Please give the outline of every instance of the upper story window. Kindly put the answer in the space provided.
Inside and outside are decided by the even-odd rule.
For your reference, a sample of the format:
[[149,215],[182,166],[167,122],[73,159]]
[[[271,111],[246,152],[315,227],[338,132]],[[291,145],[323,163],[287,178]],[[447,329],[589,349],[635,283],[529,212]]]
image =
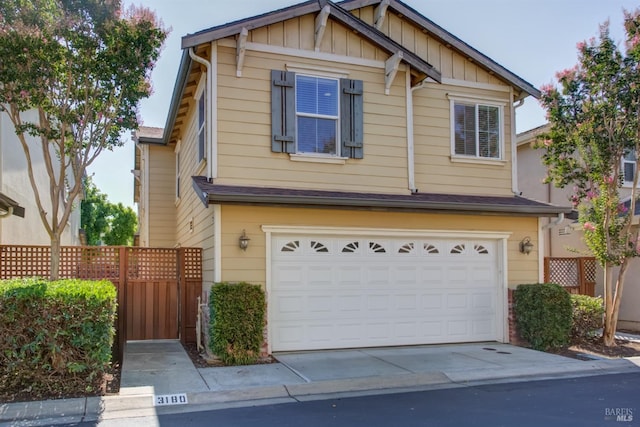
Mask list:
[[623,156],[622,163],[622,171],[624,179],[625,184],[632,185],[635,177],[636,171],[636,155],[635,150],[630,150]]
[[293,155],[339,159],[352,158],[363,159],[363,81],[321,75],[315,76],[287,71],[271,70],[271,95],[272,129],[271,148],[272,152],[289,153]]
[[324,78],[301,75],[296,75],[296,127],[297,153],[307,154],[311,153],[315,154],[340,155],[340,151],[337,144],[339,124],[338,79]]
[[451,121],[451,151],[452,161],[504,162],[504,107],[508,101],[497,98],[478,97],[470,94],[455,94],[449,93]]
[[501,114],[500,107],[491,105],[460,103],[462,102],[454,102],[454,154],[459,155],[495,159],[501,159]]

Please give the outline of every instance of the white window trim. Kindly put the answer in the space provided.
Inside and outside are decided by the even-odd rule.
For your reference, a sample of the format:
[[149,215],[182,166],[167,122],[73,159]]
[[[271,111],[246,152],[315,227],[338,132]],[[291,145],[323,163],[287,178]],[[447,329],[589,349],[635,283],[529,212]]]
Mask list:
[[[206,76],[203,74],[199,80],[198,85],[194,94],[196,117],[196,159],[198,162],[197,170],[196,174],[200,174],[203,170],[206,164],[207,154],[207,132],[206,134],[208,113],[207,109],[206,88]],[[198,126],[199,115],[199,103],[201,97],[204,97],[204,118],[202,126]],[[199,160],[199,137],[201,131],[205,132],[205,136],[203,158]]]
[[[340,134],[341,129],[340,92],[340,77],[335,75],[331,75],[324,68],[324,74],[323,71],[308,70],[304,72],[296,72],[295,77],[296,81],[295,92],[295,113],[296,117],[295,142],[295,147],[296,153],[293,155],[297,158],[293,161],[301,161],[299,157],[309,157],[309,159],[339,159],[337,160],[345,159],[342,155],[342,150]],[[320,114],[298,113],[297,108],[297,80],[298,76],[335,80],[337,84],[337,116],[329,116]],[[316,153],[311,152],[307,153],[298,151],[298,145],[299,141],[297,123],[300,116],[305,117],[326,119],[335,120],[336,124],[336,135],[335,148],[336,154]],[[307,160],[312,162],[314,160]]]
[[[447,97],[450,102],[450,153],[452,162],[487,164],[506,164],[505,153],[505,119],[504,110],[507,103],[505,100],[499,98],[476,96],[469,94],[447,93]],[[461,104],[474,105],[477,111],[478,105],[483,105],[497,107],[499,111],[499,119],[500,123],[499,130],[499,157],[494,158],[490,157],[484,157],[477,155],[464,155],[455,153],[455,107],[456,103]]]
[[626,160],[624,155],[623,157],[622,155],[621,162],[621,168],[624,180],[623,183],[623,188],[632,188],[633,186],[633,180],[630,180],[630,181],[626,179],[626,175],[624,173],[625,168],[624,167],[626,163],[628,163],[633,164],[634,168],[634,175],[638,173],[638,171],[636,167],[637,165],[635,161],[633,160]]
[[[178,206],[181,200],[179,188],[179,183],[181,176],[180,162],[181,140],[177,140],[176,146],[174,150],[175,156],[175,174],[176,172],[175,181],[175,205]],[[180,189],[181,191],[181,186]]]

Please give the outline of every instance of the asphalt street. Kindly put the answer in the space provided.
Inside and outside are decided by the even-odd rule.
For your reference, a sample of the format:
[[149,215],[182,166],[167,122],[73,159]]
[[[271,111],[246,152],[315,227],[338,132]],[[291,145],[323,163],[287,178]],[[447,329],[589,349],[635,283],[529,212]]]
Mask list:
[[[564,427],[640,426],[640,373],[583,377],[579,378],[484,385],[418,392],[311,401],[276,405],[269,405],[146,417],[119,419],[100,422],[99,427],[126,426],[156,426],[169,427],[178,426],[291,427],[361,426],[365,427],[460,426],[516,426],[520,427],[559,426]],[[96,426],[96,423],[81,423],[73,426]]]

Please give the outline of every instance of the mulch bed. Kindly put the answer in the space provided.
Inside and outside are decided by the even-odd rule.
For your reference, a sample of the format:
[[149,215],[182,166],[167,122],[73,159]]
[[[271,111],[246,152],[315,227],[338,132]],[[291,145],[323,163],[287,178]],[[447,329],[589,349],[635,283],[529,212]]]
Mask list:
[[568,357],[579,359],[584,359],[581,355],[586,354],[609,359],[640,356],[640,343],[624,340],[616,339],[616,346],[612,347],[608,347],[603,344],[601,337],[588,340],[557,349],[551,350],[548,352]]

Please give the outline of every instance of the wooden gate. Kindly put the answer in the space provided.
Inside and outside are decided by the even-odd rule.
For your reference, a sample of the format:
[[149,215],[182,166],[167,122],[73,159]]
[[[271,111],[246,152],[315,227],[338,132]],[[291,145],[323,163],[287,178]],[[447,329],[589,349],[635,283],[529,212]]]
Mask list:
[[[91,247],[65,246],[61,248],[60,267],[60,278],[109,279],[118,289],[117,354],[121,357],[125,340],[170,339],[180,339],[183,343],[196,342],[197,297],[202,293],[202,250],[198,248],[154,248],[105,246]],[[0,279],[27,277],[50,277],[50,246],[0,245]]]
[[555,283],[561,285],[569,292],[573,294],[579,294],[595,296],[596,270],[596,263],[595,258],[589,257],[577,257],[573,258],[561,257],[546,257],[544,261],[544,278],[546,283]]

